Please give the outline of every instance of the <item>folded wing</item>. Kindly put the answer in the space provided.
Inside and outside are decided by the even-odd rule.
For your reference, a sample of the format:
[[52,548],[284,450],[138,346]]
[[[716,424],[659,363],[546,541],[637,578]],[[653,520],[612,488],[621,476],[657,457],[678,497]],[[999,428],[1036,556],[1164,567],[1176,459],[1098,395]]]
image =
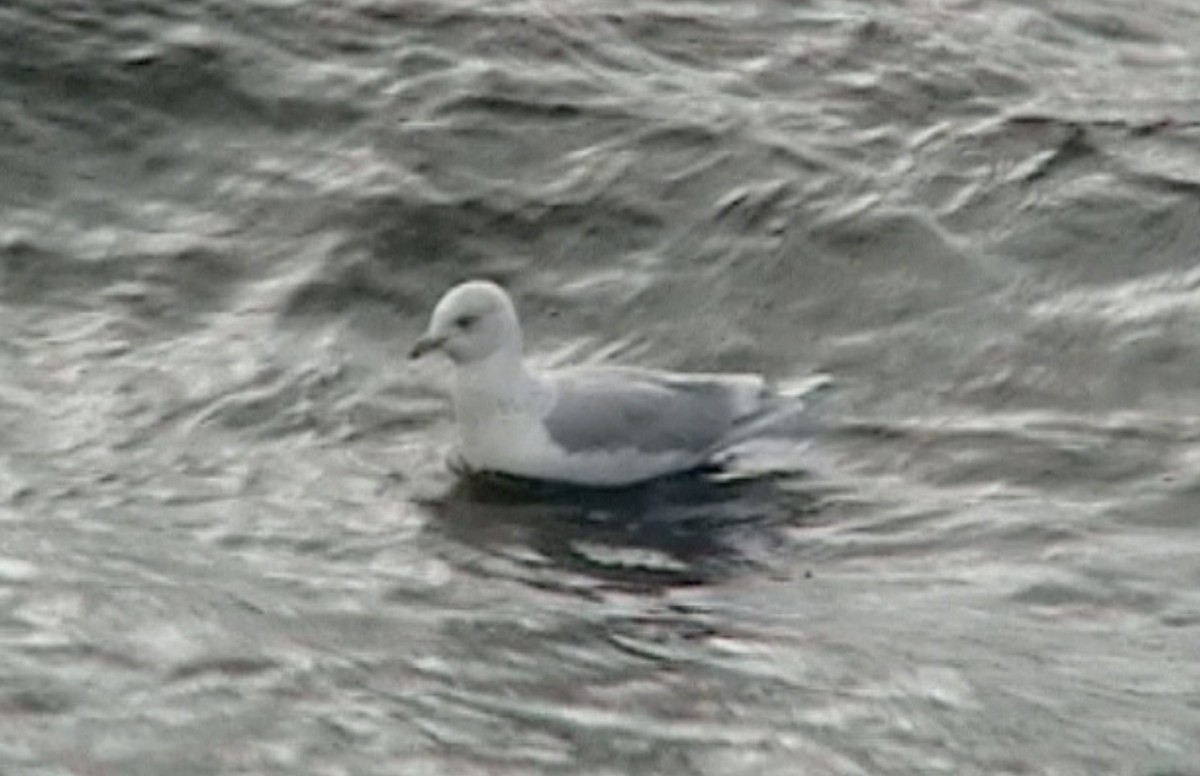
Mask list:
[[741,420],[758,412],[766,395],[762,379],[751,375],[680,375],[631,369],[601,368],[563,371],[553,375],[555,400],[543,423],[554,442],[568,452],[609,452],[630,448],[646,454],[673,453],[701,456],[722,440]]

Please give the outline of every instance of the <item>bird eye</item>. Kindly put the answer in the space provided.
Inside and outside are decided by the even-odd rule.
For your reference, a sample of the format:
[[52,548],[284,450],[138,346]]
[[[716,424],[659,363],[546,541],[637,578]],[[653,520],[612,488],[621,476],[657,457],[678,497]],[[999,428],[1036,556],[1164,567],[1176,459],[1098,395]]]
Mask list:
[[464,330],[472,327],[478,321],[478,316],[474,315],[462,315],[454,320],[454,325],[458,328]]

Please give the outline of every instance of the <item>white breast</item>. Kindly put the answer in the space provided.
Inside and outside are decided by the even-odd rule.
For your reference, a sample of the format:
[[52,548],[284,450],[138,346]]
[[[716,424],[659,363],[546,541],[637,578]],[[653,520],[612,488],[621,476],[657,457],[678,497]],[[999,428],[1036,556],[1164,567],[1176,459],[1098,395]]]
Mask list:
[[532,461],[545,458],[548,442],[541,428],[541,415],[544,414],[542,392],[535,383],[524,384],[519,390],[500,391],[497,386],[507,386],[508,381],[500,382],[470,378],[475,377],[461,374],[454,395],[455,410],[461,456],[471,468],[518,474]]

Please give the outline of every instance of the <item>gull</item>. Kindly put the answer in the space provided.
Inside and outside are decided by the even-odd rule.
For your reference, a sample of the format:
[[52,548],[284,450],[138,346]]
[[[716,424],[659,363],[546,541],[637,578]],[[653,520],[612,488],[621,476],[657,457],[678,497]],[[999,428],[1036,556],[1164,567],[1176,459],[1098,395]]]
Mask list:
[[417,340],[410,354],[414,359],[436,350],[448,357],[454,366],[453,404],[459,441],[459,456],[468,469],[530,479],[597,487],[625,486],[700,467],[731,446],[767,429],[772,423],[804,409],[803,396],[774,394],[761,376],[746,374],[681,373],[619,366],[583,366],[537,371],[524,361],[522,329],[510,294],[493,282],[472,279],[449,290],[435,306],[426,332]]

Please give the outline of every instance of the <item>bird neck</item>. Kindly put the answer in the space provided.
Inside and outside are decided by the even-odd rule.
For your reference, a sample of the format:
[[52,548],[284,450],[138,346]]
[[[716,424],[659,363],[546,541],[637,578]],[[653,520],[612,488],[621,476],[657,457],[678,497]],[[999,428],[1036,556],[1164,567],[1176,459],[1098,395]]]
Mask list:
[[526,367],[519,351],[501,350],[482,360],[458,366],[456,377],[456,408],[459,413],[488,412],[510,412],[523,410],[522,403],[528,401],[529,397],[540,393],[538,380]]

